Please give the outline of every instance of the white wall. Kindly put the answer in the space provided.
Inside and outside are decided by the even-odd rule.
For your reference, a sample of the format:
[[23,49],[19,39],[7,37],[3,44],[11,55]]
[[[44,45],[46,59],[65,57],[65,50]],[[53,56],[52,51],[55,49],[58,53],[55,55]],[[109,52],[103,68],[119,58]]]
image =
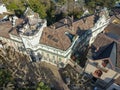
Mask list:
[[3,14],[3,12],[7,12],[7,10],[4,4],[1,4],[0,7],[0,14]]
[[37,45],[39,45],[40,38],[42,34],[43,28],[46,27],[47,22],[46,21],[42,24],[44,25],[40,28],[39,29],[38,33],[32,36],[26,36],[22,34],[20,34],[20,38],[21,37],[24,44],[26,48],[28,48],[32,49]]

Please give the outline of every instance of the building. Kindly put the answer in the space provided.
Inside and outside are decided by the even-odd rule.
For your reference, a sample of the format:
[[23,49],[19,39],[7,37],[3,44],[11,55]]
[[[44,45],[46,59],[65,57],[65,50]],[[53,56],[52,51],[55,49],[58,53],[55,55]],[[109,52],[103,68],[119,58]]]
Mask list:
[[4,14],[2,13],[7,12],[6,6],[4,4],[0,3],[0,14]]
[[1,1],[0,2],[0,22],[3,21],[7,20],[9,15],[10,15],[14,14],[12,12],[8,12],[6,7],[4,3],[3,5]]
[[25,52],[31,56],[32,61],[45,61],[52,64],[56,65],[60,67],[64,67],[68,62],[70,60],[71,52],[77,48],[80,49],[84,46],[88,46],[88,41],[90,45],[94,40],[98,33],[102,32],[104,29],[108,24],[110,19],[109,17],[106,9],[104,9],[100,11],[99,15],[92,15],[84,17],[83,16],[80,20],[74,21],[73,18],[68,17],[61,20],[57,22],[52,25],[47,27],[47,21],[43,19],[40,18],[38,14],[34,12],[29,8],[28,7],[24,14],[25,17],[23,19],[15,17],[14,15],[11,19],[11,17],[9,17],[9,21],[0,22],[0,38],[2,46],[4,45],[4,47],[11,46],[15,48],[17,50],[21,52]]
[[[75,43],[75,44],[72,49],[73,49],[72,56],[70,57],[74,60],[80,57],[84,56],[84,54],[88,48],[88,46],[92,46],[91,45],[94,41],[97,35],[102,32],[104,31],[105,27],[107,27],[109,23],[110,19],[110,18],[107,11],[104,9],[99,13],[95,13],[97,14],[93,15],[91,19],[89,18],[90,19],[86,18],[82,18],[84,19],[82,20],[87,22],[86,25],[80,24],[79,26],[79,30],[77,31],[78,35],[78,38],[76,42]],[[83,28],[86,27],[88,28]],[[83,27],[81,26],[85,26]]]
[[[120,42],[114,39],[109,37],[106,35],[102,33],[100,34],[99,34],[94,42],[91,46],[91,49],[89,50],[88,57],[88,61],[85,68],[85,72],[86,72],[93,75],[96,79],[104,81],[102,84],[103,87],[107,89],[109,86],[113,84],[115,79],[116,81],[117,79],[120,75]],[[117,83],[118,87],[120,86]],[[108,89],[109,90],[114,90],[112,89]],[[117,86],[115,87],[117,88]],[[115,89],[117,90],[119,89]]]
[[115,79],[114,83],[107,88],[107,90],[119,90],[120,88],[120,77],[116,78],[118,79]]
[[119,41],[120,41],[120,20],[118,18],[120,18],[120,14],[116,16],[118,17],[116,18],[115,16],[112,16],[110,24],[106,27],[104,33],[110,37],[115,39]]

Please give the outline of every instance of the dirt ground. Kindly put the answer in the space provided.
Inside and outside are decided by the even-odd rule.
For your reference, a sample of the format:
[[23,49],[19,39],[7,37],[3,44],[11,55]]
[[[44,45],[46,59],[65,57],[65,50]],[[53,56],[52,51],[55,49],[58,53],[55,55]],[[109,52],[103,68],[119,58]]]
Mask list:
[[16,88],[20,88],[21,87],[25,88],[27,87],[31,88],[35,88],[38,82],[44,81],[43,82],[48,84],[49,85],[54,87],[54,90],[69,90],[67,86],[63,81],[60,75],[57,67],[49,63],[43,62],[44,61],[35,62],[31,62],[29,56],[15,51],[16,50],[12,49],[8,48],[10,49],[1,49],[0,52],[0,57],[4,58],[2,59],[0,59],[0,62],[3,62],[3,64],[1,63],[2,66],[4,66],[9,69],[12,73],[12,75],[15,81],[15,83],[14,83]]

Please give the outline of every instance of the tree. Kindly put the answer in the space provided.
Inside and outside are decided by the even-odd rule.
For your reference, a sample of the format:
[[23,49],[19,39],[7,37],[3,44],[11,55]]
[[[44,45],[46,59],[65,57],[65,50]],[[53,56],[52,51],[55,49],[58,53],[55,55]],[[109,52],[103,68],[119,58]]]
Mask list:
[[25,9],[24,2],[23,0],[12,0],[14,1],[10,0],[3,0],[3,2],[6,6],[8,10],[14,12],[17,16],[21,16],[23,13]]
[[41,18],[45,18],[47,14],[46,13],[46,9],[45,4],[40,1],[42,0],[3,0],[3,4],[4,2],[5,4],[6,5],[8,10],[12,11],[20,15],[23,14],[24,10],[25,12],[26,6],[31,6],[29,7],[33,9],[33,11],[37,12],[40,16]]
[[12,78],[10,71],[9,71],[6,69],[0,69],[0,86],[3,86],[1,87],[6,86],[10,81],[11,83],[13,79]]
[[66,1],[68,0],[58,0],[58,4],[63,5],[68,2]]
[[45,5],[40,2],[40,0],[27,0],[27,2],[30,7],[31,8],[32,8],[34,12],[37,12],[40,16],[41,18],[45,18],[47,16],[46,11]]
[[43,82],[39,82],[37,88],[37,90],[51,90],[49,86],[45,85]]
[[85,0],[85,6],[90,10],[95,10],[97,6],[106,7],[109,9],[112,9],[110,8],[114,7],[115,4],[117,0]]

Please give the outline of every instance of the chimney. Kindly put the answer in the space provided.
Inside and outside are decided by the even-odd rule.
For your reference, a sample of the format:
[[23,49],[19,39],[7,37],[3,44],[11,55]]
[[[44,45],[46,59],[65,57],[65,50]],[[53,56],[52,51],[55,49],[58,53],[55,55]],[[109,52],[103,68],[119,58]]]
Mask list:
[[67,19],[65,17],[64,22],[64,24],[67,24]]
[[55,25],[52,25],[52,29],[56,30],[54,29],[56,29]]

